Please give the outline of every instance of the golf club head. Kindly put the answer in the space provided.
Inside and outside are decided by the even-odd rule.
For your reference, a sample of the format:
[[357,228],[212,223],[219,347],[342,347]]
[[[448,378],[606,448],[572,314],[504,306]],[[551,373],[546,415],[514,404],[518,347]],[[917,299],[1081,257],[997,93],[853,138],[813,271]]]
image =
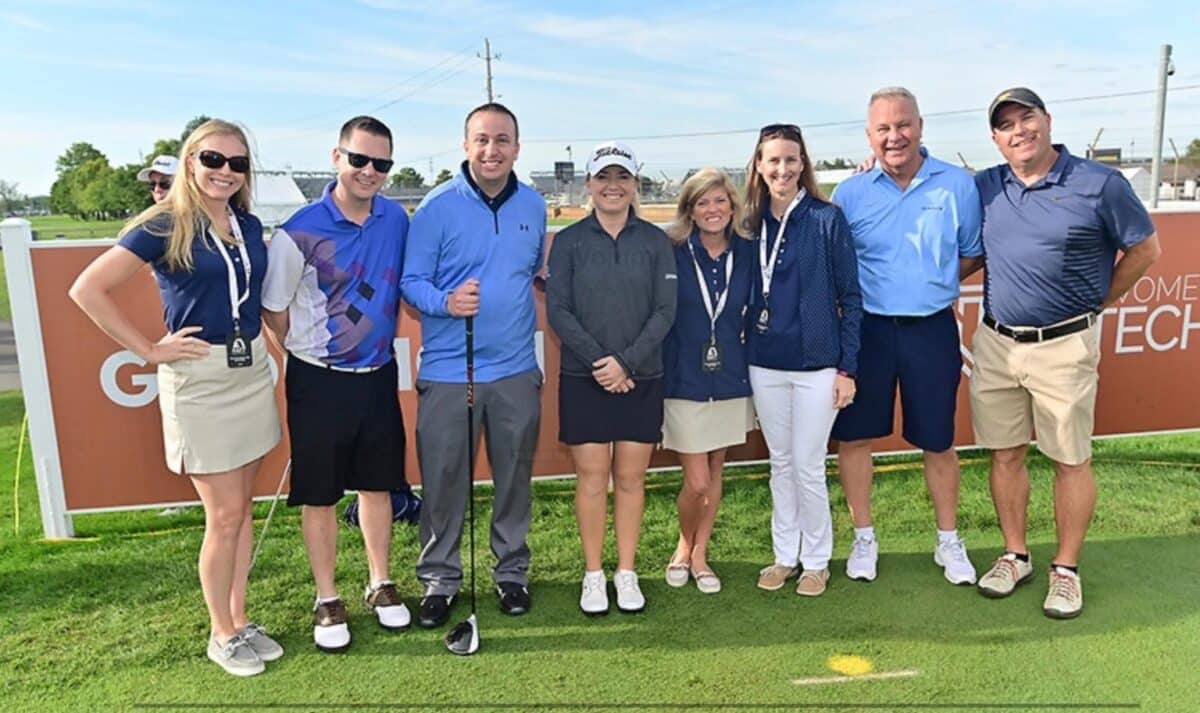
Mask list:
[[445,638],[446,647],[453,654],[462,656],[471,655],[478,651],[480,644],[480,637],[475,614],[471,614],[467,620],[457,624],[448,632]]

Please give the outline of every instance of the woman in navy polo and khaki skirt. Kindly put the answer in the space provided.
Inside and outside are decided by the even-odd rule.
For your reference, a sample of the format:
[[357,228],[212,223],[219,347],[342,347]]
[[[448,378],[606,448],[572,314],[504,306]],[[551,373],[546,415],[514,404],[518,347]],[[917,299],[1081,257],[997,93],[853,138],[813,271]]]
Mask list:
[[742,216],[737,191],[729,176],[717,168],[704,168],[683,184],[674,222],[667,230],[675,246],[678,281],[678,306],[674,326],[664,344],[666,395],[664,406],[663,447],[678,452],[684,479],[677,501],[680,533],[676,550],[666,568],[666,584],[680,588],[693,578],[699,591],[712,594],[721,590],[721,581],[708,565],[708,547],[722,493],[721,475],[727,448],[745,443],[747,431],[755,429],[743,335],[744,319],[755,262],[753,244],[736,230]]
[[607,585],[601,561],[607,515],[607,493],[610,473],[615,485],[614,520],[618,558],[614,581],[619,611],[638,612],[646,606],[634,567],[644,505],[644,477],[653,448],[661,439],[663,413],[662,342],[674,322],[676,302],[676,266],[670,242],[662,230],[637,216],[637,163],[630,147],[616,142],[597,145],[588,159],[586,184],[593,208],[587,217],[558,233],[551,247],[547,285],[548,320],[562,342],[559,404],[560,440],[569,445],[577,472],[575,506],[585,563],[580,605],[587,615],[608,612]]
[[833,540],[825,462],[829,436],[837,411],[853,401],[862,311],[855,251],[847,221],[839,208],[821,197],[799,127],[775,123],[762,128],[747,170],[746,230],[757,235],[755,275],[747,321],[749,372],[759,422],[768,446],[771,472],[773,563],[760,572],[758,587],[777,591],[799,572],[796,594],[817,597],[826,590]]
[[[165,199],[132,219],[122,231],[118,244],[91,263],[78,278],[69,293],[94,322],[121,345],[158,368],[159,399],[168,469],[190,478],[205,507],[205,532],[199,559],[199,575],[212,626],[207,656],[229,673],[245,677],[264,671],[264,662],[282,657],[283,649],[245,615],[245,601],[253,535],[251,500],[253,481],[263,456],[278,443],[281,434],[265,343],[260,333],[261,289],[267,258],[261,223],[250,213],[251,165],[246,134],[235,124],[213,119],[197,127],[182,144],[180,172]],[[112,292],[150,263],[163,300],[168,333],[156,341],[143,335],[112,299]]]

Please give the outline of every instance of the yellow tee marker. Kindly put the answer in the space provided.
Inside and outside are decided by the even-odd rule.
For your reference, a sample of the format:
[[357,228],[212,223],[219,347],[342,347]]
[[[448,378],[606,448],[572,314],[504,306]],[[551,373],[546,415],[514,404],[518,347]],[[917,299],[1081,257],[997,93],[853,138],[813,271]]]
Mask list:
[[833,655],[828,660],[827,664],[828,668],[837,673],[849,676],[858,676],[871,673],[874,669],[872,662],[868,659],[864,657],[853,655]]

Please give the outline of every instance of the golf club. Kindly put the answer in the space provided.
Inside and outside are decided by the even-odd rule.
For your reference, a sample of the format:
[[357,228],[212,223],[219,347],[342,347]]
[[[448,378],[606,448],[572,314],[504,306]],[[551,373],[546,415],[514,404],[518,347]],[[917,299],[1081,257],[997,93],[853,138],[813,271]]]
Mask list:
[[475,654],[480,646],[480,638],[476,615],[475,556],[474,530],[475,522],[473,487],[473,477],[475,454],[475,443],[473,423],[474,390],[473,371],[473,317],[467,316],[466,321],[466,374],[468,483],[467,482],[470,580],[470,595],[471,613],[468,619],[455,625],[446,635],[445,642],[449,651],[454,654],[463,656]]

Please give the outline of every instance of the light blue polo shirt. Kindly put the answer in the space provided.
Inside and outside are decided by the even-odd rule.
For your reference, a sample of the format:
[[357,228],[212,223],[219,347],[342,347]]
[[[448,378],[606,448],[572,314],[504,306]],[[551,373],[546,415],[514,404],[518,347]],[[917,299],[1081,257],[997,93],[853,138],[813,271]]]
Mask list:
[[984,311],[1005,325],[1043,327],[1100,309],[1110,287],[1116,253],[1138,245],[1156,231],[1149,215],[1127,180],[1116,169],[1071,155],[1064,145],[1054,145],[1059,155],[1046,177],[1026,187],[1004,163],[976,175],[984,216],[982,235],[986,258]]
[[980,197],[970,173],[933,157],[921,146],[922,164],[905,191],[877,164],[873,170],[853,176],[838,185],[832,198],[842,209],[850,225],[858,260],[858,271],[864,310],[869,313],[894,316],[927,316],[954,304],[959,295],[959,257],[976,257],[983,253],[980,237]]

